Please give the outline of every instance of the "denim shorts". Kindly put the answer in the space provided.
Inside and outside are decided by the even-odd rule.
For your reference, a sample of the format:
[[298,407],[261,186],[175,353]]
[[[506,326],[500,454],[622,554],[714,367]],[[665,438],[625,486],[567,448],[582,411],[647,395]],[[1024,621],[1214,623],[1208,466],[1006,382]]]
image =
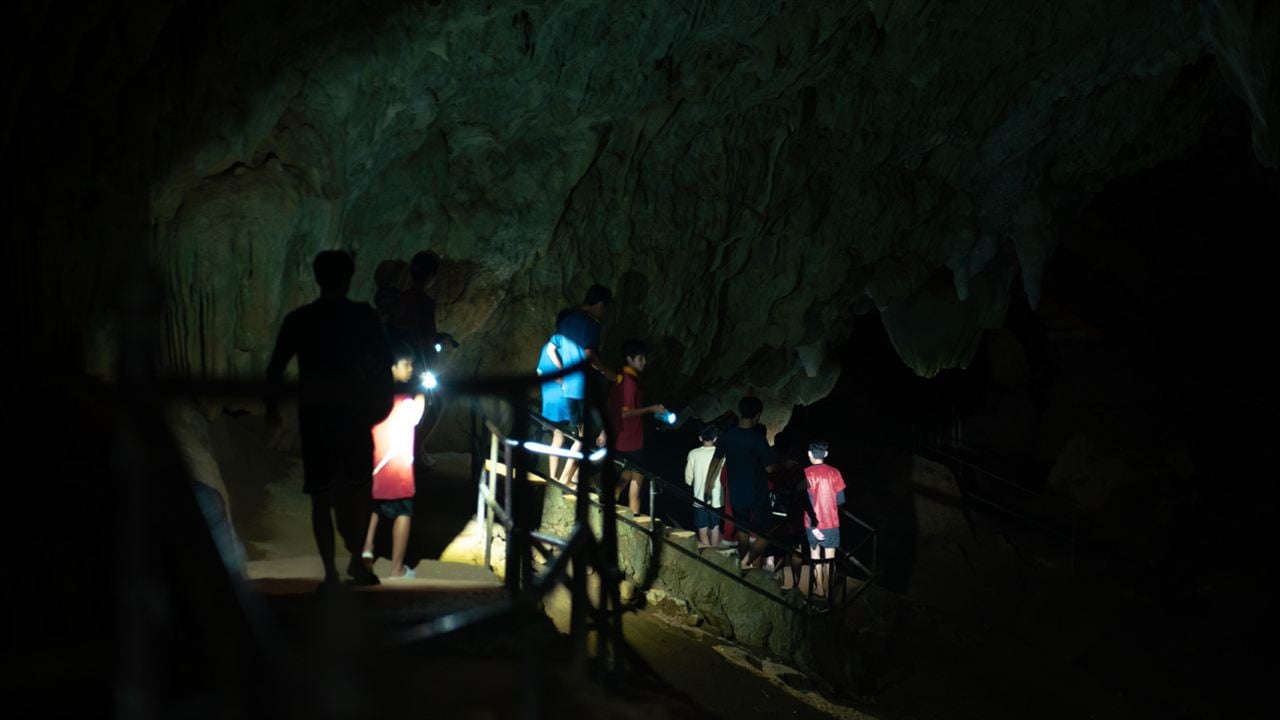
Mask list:
[[806,536],[808,540],[810,548],[840,548],[840,528],[821,528],[824,538],[820,541],[813,536],[813,528],[806,528]]
[[375,500],[375,510],[381,517],[392,519],[401,516],[413,517],[413,502],[412,498],[401,498],[403,499],[385,500]]
[[698,529],[707,528],[719,528],[722,519],[705,507],[701,506],[694,506],[694,527]]

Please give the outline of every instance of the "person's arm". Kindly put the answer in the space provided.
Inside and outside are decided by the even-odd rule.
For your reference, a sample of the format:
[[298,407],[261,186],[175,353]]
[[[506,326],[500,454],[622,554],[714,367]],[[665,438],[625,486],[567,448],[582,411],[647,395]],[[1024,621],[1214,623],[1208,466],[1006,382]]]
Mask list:
[[638,384],[633,378],[623,380],[622,389],[622,397],[620,405],[620,414],[622,418],[630,418],[647,414],[656,414],[660,412],[665,412],[665,408],[660,404],[655,404],[643,407],[635,407],[639,399],[639,391]]
[[666,412],[666,408],[661,403],[633,409],[623,405],[621,411],[622,418],[630,418],[638,415],[651,414],[657,414]]
[[691,452],[687,457],[684,475],[684,479],[687,485],[693,486],[695,475],[695,465],[693,453]]
[[264,400],[266,415],[266,421],[270,424],[280,424],[279,401],[284,372],[289,362],[297,352],[297,333],[295,317],[292,313],[285,318],[277,337],[276,344],[266,370],[266,390]]
[[[805,500],[804,514],[812,521],[812,528],[816,531],[819,525],[819,523],[814,505],[815,490],[814,487],[806,483]],[[820,533],[815,532],[815,537],[820,540],[823,539]]]
[[773,447],[769,446],[767,440],[760,436],[758,449],[758,453],[761,463],[764,465],[766,473],[773,473],[785,466],[785,462],[780,462]]
[[[545,346],[544,351],[546,355],[557,369],[557,372],[564,369],[563,361],[555,344],[554,340],[549,340]],[[557,383],[563,385],[564,383],[564,376],[555,379]]]
[[602,374],[606,378],[616,383],[620,375],[603,363],[600,359],[598,354],[594,348],[587,348],[584,352],[585,357],[592,367]]
[[717,445],[711,461],[708,467],[707,476],[703,488],[703,495],[700,499],[707,501],[711,493],[711,489],[714,487],[712,483],[719,484],[719,475],[724,463],[724,453],[721,447]]

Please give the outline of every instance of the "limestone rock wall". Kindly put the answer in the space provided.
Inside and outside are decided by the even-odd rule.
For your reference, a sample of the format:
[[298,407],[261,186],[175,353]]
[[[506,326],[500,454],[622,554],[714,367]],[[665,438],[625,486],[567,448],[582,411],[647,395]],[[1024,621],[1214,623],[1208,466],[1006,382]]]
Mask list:
[[[649,339],[653,368],[650,393],[671,405],[715,413],[749,389],[765,398],[775,430],[793,405],[828,393],[839,371],[826,349],[847,339],[851,314],[879,311],[903,360],[924,376],[968,362],[982,329],[1001,324],[1010,283],[1021,282],[1034,302],[1053,243],[1052,215],[1064,198],[1095,189],[1112,176],[1164,159],[1194,141],[1212,107],[1242,96],[1256,119],[1258,156],[1274,163],[1274,11],[1248,1],[1034,4],[1003,0],[981,4],[917,0],[850,2],[422,2],[173,4],[157,1],[62,19],[60,6],[40,6],[18,29],[52,41],[6,102],[6,154],[23,168],[47,167],[86,174],[97,191],[40,205],[50,243],[20,258],[16,275],[71,276],[36,289],[82,330],[114,288],[102,280],[142,249],[157,263],[167,294],[164,361],[175,373],[258,377],[283,313],[314,296],[308,261],[318,250],[343,246],[357,255],[356,297],[371,299],[374,266],[430,247],[447,259],[439,293],[442,325],[463,340],[450,372],[528,370],[557,310],[576,301],[594,280],[613,286],[619,300],[605,328],[607,352],[631,334]],[[142,202],[146,218],[111,210]],[[76,149],[75,162],[40,149]]]

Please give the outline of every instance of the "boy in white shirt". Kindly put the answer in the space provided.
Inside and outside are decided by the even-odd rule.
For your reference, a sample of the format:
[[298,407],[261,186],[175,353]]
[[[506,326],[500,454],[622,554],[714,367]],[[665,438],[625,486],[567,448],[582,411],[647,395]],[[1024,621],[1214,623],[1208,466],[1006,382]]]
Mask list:
[[[719,478],[719,471],[712,472],[712,464],[722,464],[723,460],[715,458],[715,446],[719,435],[718,428],[710,423],[702,429],[699,434],[702,446],[689,452],[685,470],[685,482],[692,486],[694,497],[717,509],[723,508],[722,486],[715,480],[708,482],[709,477]],[[694,513],[700,547],[718,547],[720,542],[720,518],[703,506],[695,504]]]

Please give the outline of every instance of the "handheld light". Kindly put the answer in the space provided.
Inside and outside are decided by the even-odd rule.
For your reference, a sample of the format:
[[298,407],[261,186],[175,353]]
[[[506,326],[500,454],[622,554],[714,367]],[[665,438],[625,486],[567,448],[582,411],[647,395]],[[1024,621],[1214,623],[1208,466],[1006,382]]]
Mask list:
[[532,441],[524,441],[523,446],[528,450],[537,453],[557,456],[580,460],[583,458],[583,453],[569,449],[553,447],[545,444]]
[[435,374],[429,370],[421,374],[421,383],[423,388],[427,390],[435,390],[438,386],[438,380]]

